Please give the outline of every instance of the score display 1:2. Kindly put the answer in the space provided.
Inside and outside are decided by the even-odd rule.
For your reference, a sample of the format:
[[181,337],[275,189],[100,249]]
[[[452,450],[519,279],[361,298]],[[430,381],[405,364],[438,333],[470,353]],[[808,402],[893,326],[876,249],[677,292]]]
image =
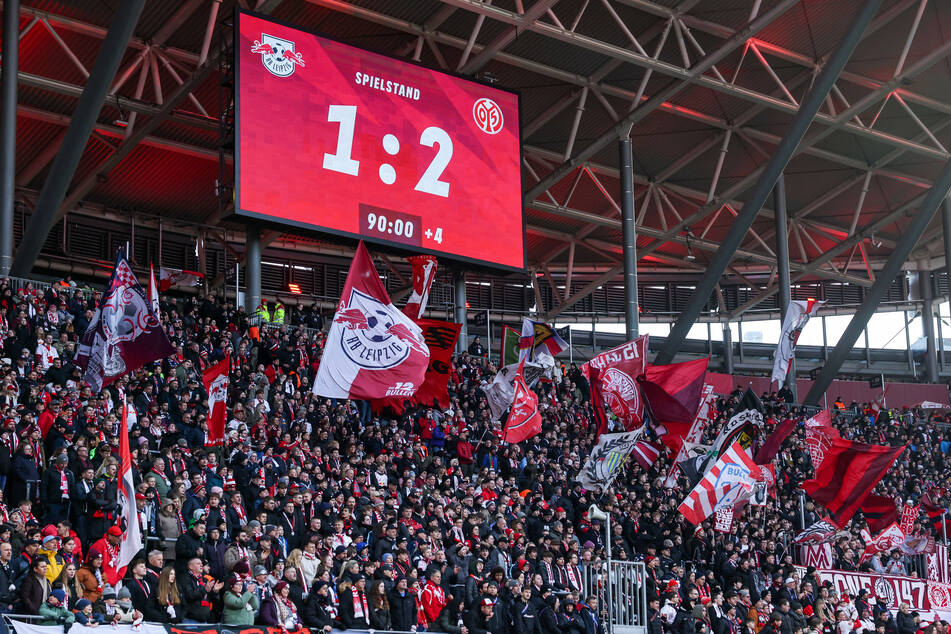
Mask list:
[[[353,176],[359,176],[360,161],[352,158],[357,112],[357,106],[349,105],[330,105],[328,109],[328,122],[339,124],[335,153],[325,153],[323,157],[323,168]],[[422,131],[419,141],[421,145],[429,147],[438,147],[438,151],[415,185],[414,189],[421,192],[443,197],[449,197],[450,183],[439,180],[451,160],[453,152],[452,140],[444,130],[432,125]],[[380,180],[385,184],[390,185],[394,183],[397,177],[395,169],[389,163],[382,163],[378,171]],[[400,150],[400,141],[394,134],[385,134],[382,140],[384,150],[391,156],[395,156]]]

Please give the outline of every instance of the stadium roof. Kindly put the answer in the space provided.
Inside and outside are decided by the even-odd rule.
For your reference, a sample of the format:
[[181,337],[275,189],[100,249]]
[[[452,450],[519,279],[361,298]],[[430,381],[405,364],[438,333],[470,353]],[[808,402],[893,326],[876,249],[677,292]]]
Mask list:
[[[620,273],[621,230],[618,196],[616,123],[625,116],[632,120],[639,255],[642,271],[701,273],[818,72],[862,3],[855,0],[258,0],[167,0],[147,3],[69,191],[68,209],[131,211],[172,221],[221,227],[217,197],[220,82],[216,60],[223,50],[236,4],[368,49],[475,76],[522,93],[523,175],[529,266],[542,276],[587,275],[595,286]],[[901,235],[907,219],[949,156],[951,141],[951,3],[934,0],[885,0],[785,172],[793,279],[823,278],[867,286]],[[120,0],[81,2],[34,0],[22,5],[17,148],[17,197],[29,207],[34,202]],[[761,211],[727,274],[740,279],[775,284],[775,232],[771,204]],[[944,265],[940,219],[935,220],[910,260],[931,269]],[[146,125],[154,129],[135,145],[129,130]],[[295,238],[302,248],[322,248],[312,236]]]

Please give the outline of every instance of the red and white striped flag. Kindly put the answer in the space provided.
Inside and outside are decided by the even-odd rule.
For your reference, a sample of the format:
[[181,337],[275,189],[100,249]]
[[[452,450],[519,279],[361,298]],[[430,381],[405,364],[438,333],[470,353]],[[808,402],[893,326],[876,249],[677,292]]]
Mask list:
[[657,443],[646,441],[639,441],[634,447],[631,454],[638,464],[647,472],[659,456],[661,451],[661,446]]
[[203,371],[203,383],[208,396],[209,415],[207,420],[208,430],[205,445],[210,447],[224,444],[225,426],[227,415],[227,399],[229,383],[230,354],[227,354],[224,358],[212,366]]
[[430,291],[437,269],[437,261],[435,257],[428,255],[418,255],[407,258],[412,266],[412,292],[403,309],[404,314],[415,320],[420,318],[425,311]]
[[751,497],[753,484],[758,481],[769,480],[765,468],[755,464],[752,459],[738,442],[734,442],[720,457],[683,501],[678,510],[686,519],[694,524],[699,524],[716,511],[723,508],[732,509],[735,504]]
[[[120,467],[118,483],[118,499],[125,528],[120,541],[117,563],[114,569],[104,561],[104,569],[108,583],[114,585],[124,577],[127,567],[143,546],[143,542],[135,500],[135,489],[132,470],[132,461],[129,440],[128,431],[125,425],[120,425]],[[123,421],[128,420],[128,404],[123,407]]]

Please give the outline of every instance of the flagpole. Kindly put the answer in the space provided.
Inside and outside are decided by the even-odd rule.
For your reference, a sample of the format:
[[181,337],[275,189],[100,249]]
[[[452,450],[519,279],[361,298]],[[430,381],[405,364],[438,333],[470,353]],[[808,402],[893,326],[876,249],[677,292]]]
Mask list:
[[948,511],[944,511],[942,514],[942,526],[944,545],[946,546],[948,545],[947,526],[947,520],[946,516]]

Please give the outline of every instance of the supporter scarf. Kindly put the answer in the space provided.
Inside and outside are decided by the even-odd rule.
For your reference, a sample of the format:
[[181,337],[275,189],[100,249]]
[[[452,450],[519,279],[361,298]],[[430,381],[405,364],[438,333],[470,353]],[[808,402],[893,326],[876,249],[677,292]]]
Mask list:
[[333,583],[328,586],[329,591],[328,596],[327,610],[329,615],[334,619],[336,619],[338,612],[338,596]]
[[296,622],[297,618],[296,614],[295,607],[290,601],[279,594],[274,594],[275,604],[278,609],[278,619],[282,627],[286,629],[288,621],[293,621],[292,625],[296,626]]
[[7,508],[4,503],[0,502],[0,523],[9,523],[9,513]]
[[354,613],[354,618],[361,618],[365,620],[369,623],[369,612],[367,600],[365,594],[358,591],[355,587],[351,587]]
[[239,504],[233,502],[232,506],[239,519],[239,524],[243,525],[247,524],[246,513],[243,507]]
[[577,567],[573,565],[566,565],[566,571],[567,577],[572,588],[579,590],[581,589],[580,580],[580,570],[576,570]]
[[69,499],[69,487],[67,474],[65,469],[60,471],[60,492],[63,499]]
[[144,583],[137,578],[133,578],[138,585],[147,599],[150,596],[149,583]]
[[114,570],[118,568],[119,549],[118,545],[113,545],[106,540],[106,548],[107,552],[106,555],[109,563],[108,567]]
[[186,529],[185,522],[184,520],[180,509],[176,510],[179,526],[179,527],[182,533],[184,533]]

